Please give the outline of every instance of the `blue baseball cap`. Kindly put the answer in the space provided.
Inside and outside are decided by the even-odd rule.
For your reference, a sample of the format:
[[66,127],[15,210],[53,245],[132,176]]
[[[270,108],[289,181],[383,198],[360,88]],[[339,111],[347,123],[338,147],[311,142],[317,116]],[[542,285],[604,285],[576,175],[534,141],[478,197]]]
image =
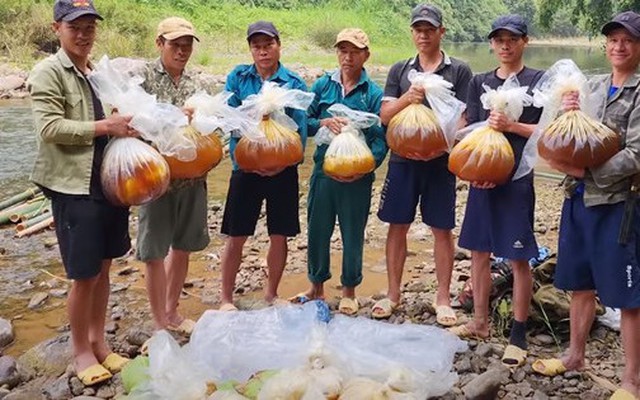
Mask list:
[[83,16],[90,15],[102,21],[103,19],[94,7],[92,0],[57,0],[54,4],[54,20],[58,22],[62,21],[69,22]]
[[264,34],[270,37],[278,39],[280,35],[274,24],[268,21],[258,21],[253,23],[248,26],[247,33],[247,40],[249,41],[251,37],[256,34]]
[[496,35],[499,30],[505,30],[520,36],[527,36],[528,32],[526,21],[519,15],[515,14],[499,16],[492,24],[491,31],[488,36],[489,39]]
[[419,4],[412,9],[410,25],[412,26],[417,23],[422,22],[426,22],[432,25],[437,28],[442,25],[442,14],[440,10],[436,7],[432,5],[422,3],[424,4]]
[[640,14],[632,11],[627,11],[618,14],[609,22],[603,26],[601,31],[604,35],[608,35],[611,31],[617,28],[623,28],[627,30],[633,36],[640,39]]

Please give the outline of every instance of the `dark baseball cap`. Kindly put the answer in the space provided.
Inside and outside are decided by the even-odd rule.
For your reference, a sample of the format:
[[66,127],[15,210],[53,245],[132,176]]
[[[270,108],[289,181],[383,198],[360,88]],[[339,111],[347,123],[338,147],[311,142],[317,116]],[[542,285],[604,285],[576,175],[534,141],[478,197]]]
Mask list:
[[92,0],[57,0],[54,4],[54,20],[58,22],[62,21],[69,22],[83,16],[90,15],[95,16],[98,20],[103,20],[95,8]]
[[279,38],[279,33],[274,24],[268,21],[258,21],[253,23],[248,26],[247,33],[247,40],[249,41],[251,36],[258,34],[264,34],[273,38]]
[[440,27],[442,24],[442,14],[440,10],[436,7],[432,5],[422,3],[424,4],[419,4],[412,9],[411,16],[411,20],[410,25],[412,26],[417,23],[422,22],[427,22],[436,27]]
[[623,28],[627,30],[633,36],[640,39],[640,14],[632,11],[627,11],[618,14],[609,22],[603,26],[601,31],[604,35],[608,35],[611,31],[617,28]]
[[528,28],[525,20],[519,15],[515,14],[499,16],[492,24],[491,31],[488,36],[489,39],[496,35],[499,30],[506,30],[517,35],[523,36],[527,36],[528,32]]

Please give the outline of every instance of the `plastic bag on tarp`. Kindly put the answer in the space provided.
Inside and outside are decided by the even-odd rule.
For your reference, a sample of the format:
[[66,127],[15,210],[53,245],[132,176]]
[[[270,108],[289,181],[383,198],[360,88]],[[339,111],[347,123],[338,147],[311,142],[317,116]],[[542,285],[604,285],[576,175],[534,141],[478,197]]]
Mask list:
[[112,65],[109,59],[106,55],[96,64],[94,70],[87,76],[101,102],[108,104],[117,109],[121,114],[134,116],[129,125],[140,133],[142,138],[153,143],[163,155],[172,156],[188,162],[196,157],[195,146],[189,141],[177,134],[178,130],[188,124],[188,120],[180,108],[172,105],[157,102],[156,96],[146,93],[140,85],[144,80],[138,76],[131,76],[123,72],[117,71]]
[[152,201],[165,193],[169,184],[169,166],[160,154],[152,147],[140,140],[133,138],[115,138],[110,141],[105,150],[100,173],[103,191],[107,199],[114,204],[124,206],[139,205]]
[[341,392],[346,375],[343,370],[341,360],[329,351],[326,346],[327,336],[327,328],[324,324],[315,326],[310,334],[310,339],[308,343],[304,361],[300,366],[282,370],[265,382],[257,397],[258,400],[286,399],[306,399],[310,400],[321,399],[337,399]]
[[220,380],[230,380],[245,381],[256,372],[266,370],[277,370],[296,367],[304,364],[309,347],[309,336],[314,326],[321,323],[318,318],[319,309],[318,302],[309,302],[300,307],[295,306],[271,307],[261,310],[237,312],[206,311],[198,321],[187,346],[199,362],[209,368],[215,368],[220,374]]
[[323,170],[329,176],[341,178],[347,178],[372,172],[375,168],[375,160],[371,151],[367,144],[362,130],[375,125],[380,125],[380,118],[374,114],[350,109],[346,106],[338,103],[329,107],[327,112],[336,117],[343,117],[349,120],[348,124],[342,127],[340,134],[336,135],[327,127],[320,128],[315,137],[316,144],[320,145],[325,144],[329,145],[324,157]]
[[235,160],[240,168],[247,171],[268,170],[274,170],[297,164],[303,160],[303,148],[300,136],[297,132],[298,127],[294,120],[285,114],[285,107],[306,111],[314,98],[314,94],[295,89],[289,89],[278,86],[275,82],[266,81],[258,94],[247,97],[239,108],[240,112],[245,113],[254,121],[258,123],[257,129],[250,129],[240,132],[241,137],[235,149]]
[[454,143],[456,128],[462,114],[466,108],[465,104],[457,99],[451,89],[454,85],[447,81],[440,75],[428,73],[423,73],[411,70],[408,76],[409,81],[414,85],[423,87],[426,93],[425,97],[429,103],[430,108],[422,104],[411,104],[394,116],[389,123],[386,138],[390,149],[403,157],[425,160],[437,157],[450,149]]
[[133,400],[145,400],[149,399],[160,400],[206,400],[215,391],[214,378],[218,376],[212,367],[202,365],[194,358],[194,354],[190,353],[186,346],[181,348],[169,333],[165,331],[158,331],[151,339],[149,345],[149,364],[148,373],[150,380],[135,388],[126,399]]
[[398,388],[402,387],[402,391],[416,394],[422,399],[447,393],[457,381],[457,374],[452,372],[454,355],[467,349],[466,343],[445,330],[432,326],[408,324],[396,325],[371,320],[364,318],[352,318],[338,315],[332,319],[328,326],[327,349],[341,358],[341,365],[353,376],[371,378],[381,383],[390,382]]
[[[606,101],[608,90],[602,83],[590,82],[571,59],[562,59],[551,66],[534,87],[534,104],[539,107],[544,107],[539,123],[523,154],[523,174],[531,171],[537,159],[538,153],[543,158],[582,168],[598,166],[617,153],[620,147],[620,140],[617,134],[599,121],[599,113]],[[579,92],[580,110],[569,111],[557,116],[561,111],[562,95],[574,91]]]
[[[515,166],[515,160],[512,148],[505,136],[501,133],[489,127],[487,120],[472,125],[458,132],[458,137],[463,139],[452,149],[449,159],[449,170],[461,179],[473,182],[491,182],[497,184],[505,183],[509,178]],[[483,84],[485,92],[480,98],[484,109],[502,112],[510,121],[517,121],[520,117],[524,108],[532,103],[532,97],[527,94],[528,86],[521,87],[516,75],[512,75],[499,87],[494,90]]]

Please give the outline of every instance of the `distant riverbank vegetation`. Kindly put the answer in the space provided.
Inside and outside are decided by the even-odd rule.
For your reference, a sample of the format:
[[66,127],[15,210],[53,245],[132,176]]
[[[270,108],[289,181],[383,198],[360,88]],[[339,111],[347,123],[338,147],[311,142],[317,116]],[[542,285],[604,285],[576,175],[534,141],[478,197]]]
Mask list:
[[[408,25],[410,10],[418,1],[400,0],[94,0],[97,8],[105,18],[100,27],[99,36],[94,52],[97,57],[102,55],[150,58],[156,54],[153,43],[156,23],[167,16],[178,15],[191,20],[199,31],[202,40],[193,59],[194,63],[213,70],[222,70],[247,59],[245,32],[247,24],[259,19],[272,20],[281,31],[284,54],[290,62],[321,66],[334,63],[332,46],[336,33],[344,27],[355,26],[362,28],[370,35],[373,53],[372,63],[386,65],[413,52]],[[530,22],[531,36],[538,39],[581,37],[583,43],[598,30],[599,26],[617,11],[633,8],[640,9],[640,0],[433,0],[443,11],[447,29],[446,40],[458,42],[484,42],[492,20],[498,15],[508,13],[519,13]],[[54,52],[58,43],[50,28],[52,16],[52,0],[1,0],[0,6],[0,57],[3,61],[27,68],[48,53]]]

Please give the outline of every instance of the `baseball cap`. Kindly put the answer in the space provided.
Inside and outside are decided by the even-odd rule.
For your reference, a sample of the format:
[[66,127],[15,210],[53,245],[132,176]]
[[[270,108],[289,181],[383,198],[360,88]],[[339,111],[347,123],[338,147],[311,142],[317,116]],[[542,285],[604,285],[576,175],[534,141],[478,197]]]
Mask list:
[[279,33],[274,24],[268,21],[258,21],[253,23],[248,26],[247,33],[247,41],[252,36],[256,34],[264,34],[273,38],[279,38]]
[[436,28],[442,26],[442,14],[440,10],[436,7],[432,5],[423,3],[418,5],[412,9],[411,16],[411,20],[410,25],[412,26],[419,22],[428,22]]
[[174,40],[181,37],[190,36],[199,41],[193,26],[189,21],[179,17],[170,17],[163,20],[158,24],[157,31],[157,37],[162,37],[168,40]]
[[98,20],[103,20],[95,8],[92,0],[57,0],[54,4],[54,20],[57,22],[63,21],[68,22],[72,21],[82,16],[89,15],[95,16]]
[[512,33],[522,36],[527,36],[528,32],[528,28],[525,20],[519,15],[515,14],[499,16],[492,24],[491,31],[488,36],[489,39],[496,35],[499,30],[506,30]]
[[618,14],[609,22],[603,26],[601,31],[604,35],[608,35],[611,31],[617,28],[624,28],[629,31],[631,35],[637,38],[640,38],[640,14],[632,11],[627,11]]
[[348,42],[352,44],[361,49],[368,48],[369,46],[369,41],[368,37],[364,31],[360,29],[356,28],[346,28],[339,32],[336,39],[334,46],[338,46],[339,42]]

